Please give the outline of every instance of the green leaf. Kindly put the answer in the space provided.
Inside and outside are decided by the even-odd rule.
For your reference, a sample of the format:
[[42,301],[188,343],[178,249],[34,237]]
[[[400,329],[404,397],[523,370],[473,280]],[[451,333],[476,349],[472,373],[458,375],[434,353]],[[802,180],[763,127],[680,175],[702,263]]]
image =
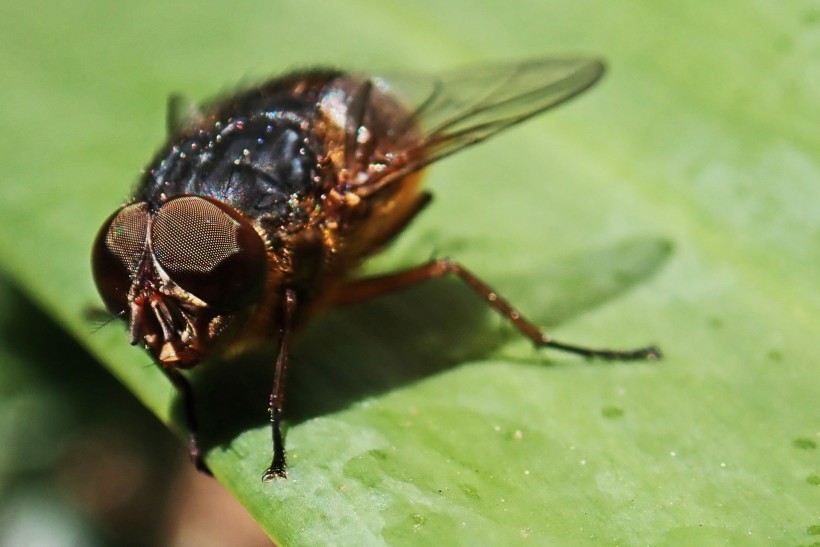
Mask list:
[[140,168],[163,139],[166,96],[176,91],[202,99],[295,65],[334,64],[356,68],[432,70],[490,59],[583,53],[606,57],[611,71],[601,84],[568,106],[431,168],[427,181],[437,200],[395,246],[367,267],[374,272],[420,263],[434,253],[461,260],[562,341],[628,347],[656,341],[668,357],[661,363],[590,364],[556,352],[536,352],[456,282],[442,281],[324,316],[308,329],[294,350],[288,392],[290,479],[270,484],[258,480],[270,459],[265,407],[270,365],[257,359],[207,365],[194,376],[211,468],[277,542],[287,545],[390,544],[808,544],[816,540],[820,433],[817,399],[820,326],[820,132],[819,10],[812,2],[618,3],[591,0],[571,3],[529,1],[513,4],[417,3],[192,3],[185,7],[152,1],[129,4],[43,2],[6,5],[0,23],[2,192],[0,202],[0,266],[159,417],[182,432],[172,390],[144,353],[127,345],[122,327],[113,324],[93,333],[85,311],[99,304],[88,269],[90,242],[103,219],[125,198]]

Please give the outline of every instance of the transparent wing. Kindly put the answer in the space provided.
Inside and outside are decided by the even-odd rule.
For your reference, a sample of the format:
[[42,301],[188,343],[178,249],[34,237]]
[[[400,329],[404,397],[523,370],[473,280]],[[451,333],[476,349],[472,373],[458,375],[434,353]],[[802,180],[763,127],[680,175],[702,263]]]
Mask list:
[[412,113],[397,131],[414,128],[422,134],[414,150],[407,150],[405,165],[394,171],[394,175],[406,174],[490,137],[507,128],[521,122],[569,99],[593,85],[603,74],[604,64],[598,59],[565,59],[547,58],[507,64],[482,66],[455,71],[430,78],[413,75],[371,78],[375,87],[398,98]]

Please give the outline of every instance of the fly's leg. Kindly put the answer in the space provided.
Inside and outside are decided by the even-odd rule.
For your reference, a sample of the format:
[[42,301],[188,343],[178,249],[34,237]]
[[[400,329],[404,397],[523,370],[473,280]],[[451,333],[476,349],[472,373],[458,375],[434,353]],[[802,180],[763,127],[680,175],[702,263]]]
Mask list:
[[499,313],[513,324],[517,330],[533,342],[536,347],[548,347],[590,358],[610,360],[659,360],[662,356],[661,351],[655,345],[626,350],[594,349],[560,342],[546,335],[542,329],[522,316],[511,304],[463,266],[448,259],[439,259],[410,269],[390,274],[354,281],[342,287],[332,304],[339,305],[349,304],[376,297],[429,280],[451,275],[457,276]]
[[189,441],[188,446],[190,458],[198,470],[208,475],[212,476],[211,472],[204,461],[199,444],[198,437],[199,432],[198,423],[196,416],[193,393],[190,383],[178,369],[171,367],[162,367],[162,371],[171,382],[180,395],[182,401],[189,437]]
[[295,292],[291,289],[287,289],[284,294],[279,349],[276,361],[272,391],[269,400],[269,407],[272,431],[272,438],[273,452],[272,463],[262,476],[262,481],[269,481],[279,478],[287,478],[285,452],[281,429],[286,371],[293,320],[297,302]]

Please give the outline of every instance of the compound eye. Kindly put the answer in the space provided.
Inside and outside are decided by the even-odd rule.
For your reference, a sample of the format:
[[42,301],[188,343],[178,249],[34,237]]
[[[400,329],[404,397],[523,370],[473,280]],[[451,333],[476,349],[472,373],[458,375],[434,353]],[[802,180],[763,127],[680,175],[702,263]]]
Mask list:
[[148,203],[142,202],[123,207],[113,214],[103,225],[96,238],[92,253],[92,267],[95,283],[109,311],[116,314],[123,312],[128,306],[127,297],[131,285],[146,251],[148,226],[150,218]]
[[161,267],[178,286],[212,306],[226,310],[234,310],[253,302],[258,296],[263,288],[267,272],[267,259],[265,246],[261,238],[249,221],[233,208],[217,200],[202,196],[180,196],[167,201],[157,212],[153,220],[151,231],[151,240],[154,256]]

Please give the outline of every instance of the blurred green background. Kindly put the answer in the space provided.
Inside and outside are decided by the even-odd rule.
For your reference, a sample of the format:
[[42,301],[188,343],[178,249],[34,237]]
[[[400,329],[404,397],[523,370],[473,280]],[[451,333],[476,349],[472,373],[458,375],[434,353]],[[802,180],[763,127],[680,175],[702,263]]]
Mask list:
[[164,135],[164,99],[173,91],[202,100],[290,68],[323,63],[360,69],[432,71],[475,62],[566,54],[601,55],[611,68],[603,82],[572,104],[434,167],[427,178],[437,201],[393,248],[368,266],[374,271],[415,264],[435,253],[458,258],[567,342],[628,346],[657,341],[668,355],[663,364],[589,366],[568,356],[535,352],[455,284],[444,282],[329,315],[315,324],[296,348],[289,397],[291,479],[267,486],[258,480],[269,458],[264,410],[265,366],[216,366],[199,380],[214,473],[281,544],[492,544],[672,544],[813,545],[820,541],[820,413],[818,407],[820,224],[820,10],[814,2],[603,2],[316,2],[211,2],[111,4],[97,1],[5,3],[0,8],[0,515],[0,542],[7,544],[184,544],[182,530],[201,530],[199,541],[221,542],[209,527],[237,514],[229,538],[253,544],[260,541],[227,501],[195,509],[202,501],[226,499],[191,475],[182,446],[136,400],[180,432],[172,390],[143,353],[128,346],[118,324],[98,328],[85,312],[98,303],[88,270],[89,243],[102,220],[120,203]]

